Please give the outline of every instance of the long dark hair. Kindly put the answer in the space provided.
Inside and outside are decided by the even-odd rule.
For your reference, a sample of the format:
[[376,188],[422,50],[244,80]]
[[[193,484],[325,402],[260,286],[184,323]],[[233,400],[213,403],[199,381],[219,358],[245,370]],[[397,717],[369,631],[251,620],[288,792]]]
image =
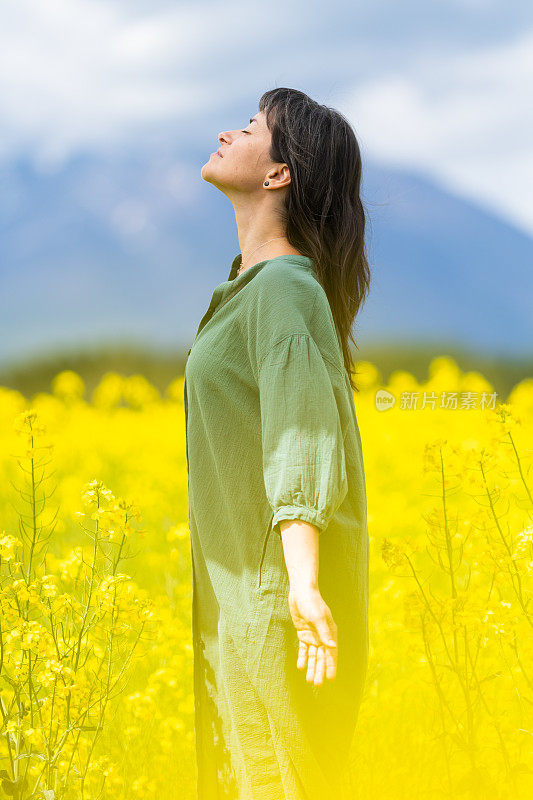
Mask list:
[[348,339],[357,347],[352,331],[354,320],[368,293],[370,285],[370,273],[364,236],[366,218],[360,194],[362,164],[359,146],[353,129],[347,119],[338,111],[325,105],[320,105],[303,92],[288,88],[275,88],[264,93],[259,100],[259,112],[264,111],[272,140],[270,158],[275,162],[287,163],[290,171],[291,181],[281,216],[287,239],[291,245],[313,260],[318,278],[326,293],[342,346],[344,361],[352,389],[359,391],[353,380],[354,366]]

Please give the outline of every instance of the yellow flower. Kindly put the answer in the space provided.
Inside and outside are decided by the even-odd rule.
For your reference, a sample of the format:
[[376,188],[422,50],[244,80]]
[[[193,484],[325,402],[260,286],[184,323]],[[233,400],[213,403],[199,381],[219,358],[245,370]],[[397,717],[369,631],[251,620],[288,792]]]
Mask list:
[[0,559],[6,561],[10,561],[14,559],[16,554],[16,547],[22,547],[22,542],[19,538],[9,535],[4,530],[0,539]]
[[406,560],[404,551],[397,545],[393,543],[388,539],[384,538],[381,551],[383,559],[387,565],[393,568],[406,565]]

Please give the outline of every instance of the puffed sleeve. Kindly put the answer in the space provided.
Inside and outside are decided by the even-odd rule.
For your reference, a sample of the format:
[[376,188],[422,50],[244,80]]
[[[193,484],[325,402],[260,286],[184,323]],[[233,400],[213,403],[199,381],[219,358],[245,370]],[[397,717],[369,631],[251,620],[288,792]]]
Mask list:
[[280,534],[278,523],[282,520],[299,519],[315,525],[320,533],[325,529],[347,493],[347,483],[343,431],[333,384],[328,368],[314,339],[309,334],[294,334],[285,337],[271,348],[261,363],[258,379],[260,401],[263,469],[267,497],[273,512],[271,528]]

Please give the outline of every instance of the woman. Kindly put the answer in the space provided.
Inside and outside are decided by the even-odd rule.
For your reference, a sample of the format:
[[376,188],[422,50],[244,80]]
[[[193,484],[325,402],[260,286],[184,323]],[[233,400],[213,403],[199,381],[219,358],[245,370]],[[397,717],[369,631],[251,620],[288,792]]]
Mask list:
[[233,260],[228,279],[217,287],[199,327],[186,363],[184,391],[193,588],[193,626],[198,797],[202,800],[233,798],[240,800],[320,800],[345,797],[347,777],[343,772],[360,704],[368,659],[368,541],[365,481],[361,444],[354,406],[351,357],[347,341],[355,315],[368,290],[369,276],[364,240],[364,214],[360,198],[361,157],[354,133],[342,115],[293,89],[277,88],[262,95],[258,112],[246,127],[219,134],[220,147],[202,168],[202,178],[220,189],[234,205],[241,253]]

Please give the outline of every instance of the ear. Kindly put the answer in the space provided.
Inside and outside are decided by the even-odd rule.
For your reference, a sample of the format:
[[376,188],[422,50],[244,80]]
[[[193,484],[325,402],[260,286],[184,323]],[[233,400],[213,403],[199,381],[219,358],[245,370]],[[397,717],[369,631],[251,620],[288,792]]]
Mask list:
[[284,186],[288,186],[291,182],[290,172],[287,164],[281,164],[278,168],[269,172],[266,177],[269,183],[272,188],[280,188]]

